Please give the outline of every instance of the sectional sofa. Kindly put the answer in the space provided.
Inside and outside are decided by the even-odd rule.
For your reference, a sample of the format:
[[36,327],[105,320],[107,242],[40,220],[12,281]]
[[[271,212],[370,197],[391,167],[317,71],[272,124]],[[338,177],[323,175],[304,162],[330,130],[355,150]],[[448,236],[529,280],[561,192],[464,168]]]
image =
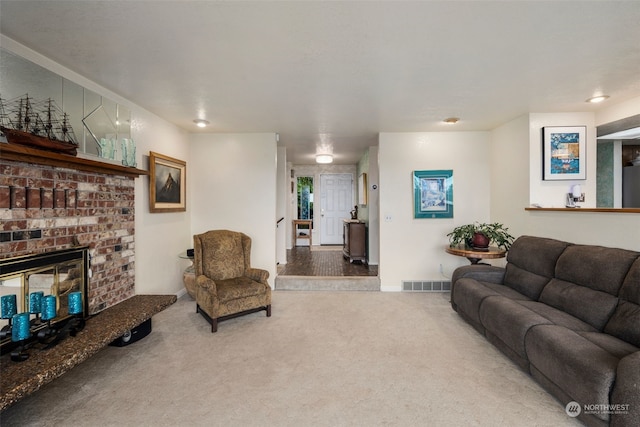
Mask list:
[[546,238],[522,236],[515,241],[509,251],[505,268],[486,265],[471,265],[456,269],[452,278],[451,302],[453,309],[507,356],[528,373],[567,408],[568,413],[590,426],[640,426],[640,253],[628,250],[570,243]]

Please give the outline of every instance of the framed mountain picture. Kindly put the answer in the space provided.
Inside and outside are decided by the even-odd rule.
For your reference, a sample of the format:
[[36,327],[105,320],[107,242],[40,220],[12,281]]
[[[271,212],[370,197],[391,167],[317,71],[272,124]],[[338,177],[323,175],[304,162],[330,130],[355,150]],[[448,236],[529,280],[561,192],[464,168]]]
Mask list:
[[150,152],[149,156],[150,168],[150,189],[149,193],[150,201],[150,212],[153,213],[186,211],[186,162],[154,152]]

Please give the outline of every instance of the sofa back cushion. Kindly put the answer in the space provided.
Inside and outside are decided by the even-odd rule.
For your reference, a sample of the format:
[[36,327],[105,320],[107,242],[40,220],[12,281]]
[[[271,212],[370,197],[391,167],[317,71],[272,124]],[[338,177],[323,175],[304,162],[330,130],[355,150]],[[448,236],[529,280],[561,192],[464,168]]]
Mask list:
[[507,255],[507,264],[505,273],[504,284],[534,300],[538,300],[541,292],[544,287],[554,275],[556,263],[559,257],[570,244],[562,241],[546,238],[527,236],[522,236],[514,241]]
[[605,292],[597,291],[587,287],[578,285],[574,283],[556,279],[552,279],[544,288],[540,296],[539,301],[560,310],[572,315],[589,324],[598,330],[602,331],[605,325],[614,311],[618,301],[616,297]]
[[604,328],[604,332],[630,343],[640,348],[640,257],[634,263],[626,276],[619,293],[619,303],[610,319]]
[[555,278],[546,285],[540,295],[539,301],[564,311],[588,323],[599,330],[603,330],[618,304],[618,292],[632,264],[638,258],[638,253],[622,249],[583,245],[571,245],[566,248],[557,260],[555,271]]
[[555,278],[571,282],[596,290],[603,291],[616,296],[631,266],[638,257],[638,252],[622,249],[588,245],[572,245],[565,250],[559,258],[556,265]]

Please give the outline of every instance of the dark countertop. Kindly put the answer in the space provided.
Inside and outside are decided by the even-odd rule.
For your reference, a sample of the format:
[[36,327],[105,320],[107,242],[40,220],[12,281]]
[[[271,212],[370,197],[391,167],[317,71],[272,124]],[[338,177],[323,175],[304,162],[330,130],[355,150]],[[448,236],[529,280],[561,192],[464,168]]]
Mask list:
[[177,299],[175,295],[137,295],[88,318],[85,328],[74,337],[70,336],[63,340],[56,346],[47,350],[41,350],[34,348],[29,350],[30,357],[26,361],[20,362],[11,361],[10,354],[3,355],[0,359],[0,412],[6,408],[62,375],[75,366],[86,360],[127,331],[137,326],[174,303]]

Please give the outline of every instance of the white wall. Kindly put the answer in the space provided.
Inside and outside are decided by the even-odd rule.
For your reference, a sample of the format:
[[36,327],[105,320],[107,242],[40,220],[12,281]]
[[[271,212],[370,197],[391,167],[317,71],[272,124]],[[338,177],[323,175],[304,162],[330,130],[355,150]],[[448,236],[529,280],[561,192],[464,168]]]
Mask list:
[[291,180],[287,164],[286,147],[277,147],[277,175],[276,179],[277,185],[276,194],[276,220],[284,219],[277,225],[276,234],[276,260],[278,264],[287,264],[287,242],[289,241],[287,232],[288,204],[290,189],[290,184]]
[[380,227],[380,209],[379,186],[379,172],[378,159],[379,147],[373,146],[369,148],[369,172],[367,186],[368,184],[368,233],[369,243],[368,247],[369,251],[368,258],[369,264],[374,265],[379,265],[380,249],[380,237],[379,233]]
[[622,119],[640,114],[640,97],[636,97],[628,100],[597,111],[595,115],[595,124],[598,126]]
[[522,214],[525,207],[529,205],[530,190],[529,133],[529,115],[524,115],[502,126],[495,129],[491,132],[491,221],[503,223],[512,235],[517,236],[525,233],[527,228],[525,218]]
[[[439,271],[440,263],[448,277],[457,266],[469,264],[466,259],[447,254],[444,250],[449,241],[446,235],[456,226],[476,221],[485,222],[489,220],[490,206],[490,140],[488,132],[442,132],[438,133],[380,133],[379,138],[379,176],[380,258],[379,273],[382,291],[401,291],[402,280],[439,280],[443,278]],[[413,219],[413,193],[412,178],[414,170],[453,170],[454,204],[454,219]]]
[[190,188],[193,195],[191,199],[191,236],[213,229],[228,229],[243,232],[252,238],[252,251],[251,262],[253,267],[268,270],[270,274],[269,282],[273,288],[276,271],[276,172],[277,150],[275,133],[253,133],[249,134],[190,134]]
[[[557,212],[547,211],[525,211],[525,207],[529,205],[528,193],[541,195],[546,200],[560,197],[558,191],[565,191],[563,186],[548,186],[541,178],[541,139],[537,129],[543,126],[585,124],[591,128],[586,131],[594,137],[593,120],[593,113],[581,113],[576,115],[568,114],[534,114],[522,116],[493,130],[491,134],[492,147],[491,212],[491,221],[505,222],[514,236],[532,235],[559,239],[575,243],[600,245],[640,250],[640,214],[628,213],[600,213],[582,212],[578,210]],[[586,189],[587,197],[595,197],[595,166],[595,140],[588,137],[589,144],[588,157],[587,184],[581,184]],[[603,112],[602,116],[608,117],[607,122],[638,114],[639,108],[631,112],[627,111],[624,117],[612,116]],[[503,156],[512,160],[507,165],[495,166]],[[570,181],[563,181],[565,188]],[[504,167],[505,174],[498,172]]]
[[188,260],[181,259],[177,256],[192,246],[190,235],[190,213],[193,197],[189,187],[191,179],[187,133],[146,111],[139,108],[132,108],[132,136],[137,146],[138,167],[149,171],[149,152],[152,151],[187,162],[187,177],[186,212],[164,213],[149,213],[149,176],[136,178],[135,187],[136,197],[135,234],[136,280],[135,285],[137,294],[176,294],[184,291],[182,276],[183,270],[191,264]]

